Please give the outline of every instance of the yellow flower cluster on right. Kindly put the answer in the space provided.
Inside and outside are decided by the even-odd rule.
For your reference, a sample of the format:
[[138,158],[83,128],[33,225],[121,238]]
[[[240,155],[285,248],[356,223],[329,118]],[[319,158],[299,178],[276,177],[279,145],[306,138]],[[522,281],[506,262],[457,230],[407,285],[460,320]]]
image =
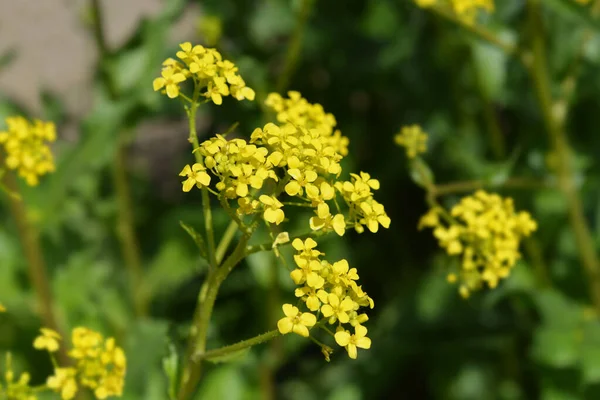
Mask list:
[[450,255],[455,255],[461,257],[461,265],[458,275],[453,273],[448,275],[448,281],[453,282],[460,280],[459,292],[465,299],[473,291],[480,289],[486,284],[491,288],[495,288],[500,280],[507,277],[521,255],[519,249],[520,241],[537,229],[537,225],[528,212],[515,212],[513,200],[480,190],[473,195],[464,197],[449,213],[438,207],[433,208],[420,219],[419,228],[427,227],[431,228],[440,245]]
[[419,125],[403,126],[401,130],[394,138],[395,143],[405,148],[407,157],[411,159],[422,153],[426,152],[428,136]]
[[5,164],[8,169],[17,171],[20,176],[25,179],[26,183],[31,186],[36,186],[39,182],[39,177],[55,170],[54,160],[49,145],[56,140],[56,131],[53,123],[36,120],[32,122],[27,121],[24,117],[18,116],[14,117],[9,117],[5,120],[7,127],[7,131],[0,131],[0,142],[4,151]]
[[490,13],[494,12],[494,0],[415,0],[415,3],[420,7],[424,8],[438,6],[442,6],[450,7],[453,12],[467,23],[473,23],[478,12],[483,11]]
[[[237,138],[228,140],[220,134],[204,142],[196,150],[202,157],[202,161],[184,167],[180,174],[186,178],[183,184],[183,191],[190,191],[193,187],[204,188],[213,183],[209,172],[219,180],[213,185],[228,208],[228,199],[237,200],[237,215],[243,216],[261,212],[266,222],[278,225],[285,220],[284,203],[278,197],[284,193],[300,201],[292,205],[312,208],[315,214],[309,221],[309,227],[315,231],[334,231],[341,236],[350,225],[360,234],[366,228],[376,233],[380,226],[389,227],[390,219],[385,212],[384,207],[373,198],[373,191],[379,189],[379,182],[366,173],[350,174],[350,180],[338,179],[342,171],[340,162],[347,151],[348,140],[338,131],[334,132],[335,120],[330,114],[324,113],[321,106],[310,104],[301,98],[297,98],[295,92],[289,92],[294,105],[290,105],[278,95],[271,94],[268,101],[281,113],[285,113],[288,117],[277,116],[281,120],[292,121],[278,124],[268,123],[262,128],[256,128],[248,141]],[[346,203],[348,209],[347,216],[339,206],[337,195]],[[266,186],[266,190],[259,192]]]
[[222,97],[230,95],[238,100],[248,99],[253,100],[255,96],[255,92],[247,86],[242,77],[237,73],[238,69],[231,61],[223,59],[222,55],[214,48],[206,48],[200,45],[193,46],[189,41],[180,45],[181,50],[175,54],[181,61],[170,58],[164,61],[161,76],[153,80],[153,90],[163,92],[170,98],[178,98],[181,93],[181,84],[187,80],[193,80],[194,90],[193,100],[197,100],[196,96],[203,96],[218,105],[222,104]]
[[[84,327],[78,327],[72,330],[72,349],[67,353],[73,361],[75,366],[60,366],[55,363],[54,374],[48,378],[46,384],[48,388],[60,394],[62,400],[69,400],[75,398],[80,386],[90,388],[97,399],[105,399],[112,396],[122,396],[126,369],[126,358],[122,349],[115,344],[114,338],[106,339],[99,333]],[[34,348],[41,350],[46,350],[51,354],[59,350],[61,337],[58,333],[50,329],[42,328],[41,333],[34,341]]]
[[325,254],[316,249],[317,244],[313,239],[309,238],[304,241],[296,239],[291,243],[297,253],[294,257],[297,268],[292,271],[290,275],[294,282],[300,286],[295,292],[296,297],[300,298],[309,311],[303,312],[291,304],[284,304],[282,308],[285,316],[278,321],[278,329],[282,334],[295,333],[305,337],[309,337],[309,330],[317,324],[316,313],[322,317],[321,323],[336,326],[334,337],[337,344],[345,348],[349,356],[354,359],[357,357],[357,348],[370,349],[371,341],[366,335],[368,330],[362,324],[368,320],[368,315],[358,312],[361,307],[368,307],[373,308],[374,302],[356,282],[359,278],[356,268],[350,268],[348,262],[343,259],[332,264],[319,258]]

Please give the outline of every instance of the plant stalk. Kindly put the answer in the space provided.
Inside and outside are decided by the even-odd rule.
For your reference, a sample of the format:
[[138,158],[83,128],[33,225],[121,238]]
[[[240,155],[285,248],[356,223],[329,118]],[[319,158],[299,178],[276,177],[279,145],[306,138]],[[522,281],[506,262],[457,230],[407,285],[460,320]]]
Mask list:
[[559,187],[567,201],[569,221],[574,234],[581,262],[588,279],[591,300],[598,312],[600,312],[600,263],[596,252],[594,240],[586,219],[582,200],[573,180],[574,172],[571,160],[571,149],[564,129],[566,112],[561,104],[553,99],[547,61],[544,36],[544,26],[541,13],[541,4],[539,0],[528,0],[528,8],[533,58],[529,70],[540,105],[545,126],[557,158],[556,170]]

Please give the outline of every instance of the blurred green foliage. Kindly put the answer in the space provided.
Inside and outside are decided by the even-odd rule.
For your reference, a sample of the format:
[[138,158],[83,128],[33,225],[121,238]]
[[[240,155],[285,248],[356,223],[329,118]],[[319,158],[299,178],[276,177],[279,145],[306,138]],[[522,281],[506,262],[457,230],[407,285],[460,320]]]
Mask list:
[[[351,141],[347,169],[367,171],[382,182],[378,197],[392,219],[392,227],[376,236],[352,234],[327,240],[325,250],[331,258],[344,257],[359,270],[365,288],[376,303],[369,327],[374,346],[353,361],[339,350],[328,365],[312,342],[288,335],[227,362],[213,364],[206,371],[196,399],[434,399],[596,399],[600,397],[600,323],[587,295],[588,283],[568,219],[568,203],[554,185],[549,142],[532,85],[522,65],[498,49],[406,0],[349,0],[344,3],[316,0],[305,29],[299,60],[288,86],[335,115],[341,130]],[[176,376],[198,290],[207,272],[206,263],[179,221],[195,228],[201,225],[199,196],[181,194],[178,173],[189,158],[181,108],[153,92],[151,83],[162,62],[178,45],[169,40],[170,29],[187,11],[194,1],[171,0],[156,17],[142,21],[126,44],[99,61],[92,93],[94,109],[78,122],[78,140],[56,143],[58,169],[37,188],[22,190],[41,231],[60,322],[69,327],[85,325],[115,336],[127,351],[128,365],[125,399],[167,399],[169,376]],[[412,182],[402,150],[394,146],[392,138],[402,125],[421,124],[430,136],[426,159],[438,182],[478,180],[515,199],[518,209],[528,209],[540,225],[513,274],[497,288],[463,301],[445,279],[445,270],[452,261],[439,250],[429,233],[416,231],[418,218],[427,210],[423,191]],[[598,251],[600,219],[600,168],[595,160],[600,143],[594,132],[600,124],[600,20],[569,0],[549,0],[542,3],[553,93],[561,92],[560,82],[571,73],[573,59],[579,64],[567,123],[577,184]],[[210,0],[199,2],[203,13],[219,19],[223,31],[217,47],[239,65],[242,74],[261,97],[274,89],[303,2],[279,0]],[[282,301],[293,298],[293,285],[284,267],[273,273],[271,253],[259,253],[249,258],[223,286],[209,333],[209,349],[230,343],[273,329]],[[0,317],[0,351],[12,351],[18,369],[28,369],[39,384],[52,369],[45,356],[30,347],[40,325],[14,224],[4,206],[0,231],[0,299],[10,312]],[[143,264],[143,292],[152,299],[149,318],[135,319],[117,235],[117,202],[111,184],[114,154],[121,140],[130,141],[127,167]],[[259,103],[226,102],[222,107],[203,107],[200,135],[205,138],[240,122],[235,134],[246,135],[263,122]],[[481,23],[503,40],[528,47],[525,0],[498,1],[496,13],[482,17]],[[60,125],[67,120],[61,98],[42,92],[45,116]],[[501,188],[510,176],[525,177],[550,186],[544,189],[510,190]],[[4,96],[0,100],[0,117],[26,111]],[[165,128],[159,140],[142,146],[147,128],[155,123]],[[223,232],[228,221],[224,213],[215,214],[218,235]],[[0,66],[19,56],[17,50],[1,56]],[[452,205],[459,197],[449,194],[443,201]],[[112,82],[116,98],[106,84]],[[187,38],[202,43],[201,36]],[[584,35],[591,35],[582,49]]]

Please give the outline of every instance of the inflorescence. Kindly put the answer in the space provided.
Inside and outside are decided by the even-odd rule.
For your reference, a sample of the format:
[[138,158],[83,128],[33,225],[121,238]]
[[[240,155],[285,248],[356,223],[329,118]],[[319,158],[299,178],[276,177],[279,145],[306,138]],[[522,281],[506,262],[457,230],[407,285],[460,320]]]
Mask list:
[[442,248],[450,255],[460,257],[461,264],[458,273],[449,273],[448,280],[452,283],[458,281],[460,294],[466,298],[473,291],[481,289],[486,283],[489,288],[495,288],[500,280],[507,277],[520,257],[519,247],[521,240],[537,229],[537,225],[528,212],[515,212],[513,200],[480,190],[473,195],[464,197],[449,213],[440,207],[435,207],[422,217],[419,224],[420,229],[426,227],[433,229],[433,233]]
[[25,179],[28,185],[33,186],[38,185],[40,177],[55,170],[54,160],[49,145],[56,140],[56,134],[55,125],[51,122],[46,122],[38,120],[31,122],[27,121],[24,117],[17,116],[15,117],[9,117],[5,120],[7,127],[7,131],[0,131],[0,142],[4,151],[4,164],[8,169],[17,171],[20,176]]

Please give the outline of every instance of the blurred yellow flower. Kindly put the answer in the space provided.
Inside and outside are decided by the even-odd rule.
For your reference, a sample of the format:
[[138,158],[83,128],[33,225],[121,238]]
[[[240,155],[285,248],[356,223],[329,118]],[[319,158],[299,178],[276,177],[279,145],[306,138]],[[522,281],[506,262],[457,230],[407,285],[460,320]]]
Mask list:
[[520,241],[537,229],[537,225],[528,212],[515,212],[512,198],[505,198],[479,190],[474,195],[465,197],[447,213],[440,207],[433,208],[420,219],[419,229],[426,227],[432,228],[434,236],[449,255],[461,256],[461,268],[459,274],[451,273],[446,277],[450,283],[460,281],[459,292],[464,297],[468,297],[472,291],[480,289],[484,283],[491,288],[495,288],[500,280],[507,277],[521,255],[519,251]]
[[28,185],[33,186],[37,185],[40,177],[55,170],[54,160],[49,145],[56,140],[56,131],[53,122],[45,122],[38,120],[31,122],[20,116],[10,117],[5,119],[8,129],[5,131],[0,131],[0,143],[3,147],[6,167],[12,170],[16,170],[21,177],[24,178]]
[[55,331],[51,329],[45,328],[40,328],[41,335],[35,338],[33,345],[34,348],[40,350],[46,350],[52,353],[58,351],[60,347],[59,341],[61,340],[61,336]]
[[419,125],[404,126],[394,138],[396,144],[404,147],[408,158],[413,158],[422,153],[426,152],[428,136]]

